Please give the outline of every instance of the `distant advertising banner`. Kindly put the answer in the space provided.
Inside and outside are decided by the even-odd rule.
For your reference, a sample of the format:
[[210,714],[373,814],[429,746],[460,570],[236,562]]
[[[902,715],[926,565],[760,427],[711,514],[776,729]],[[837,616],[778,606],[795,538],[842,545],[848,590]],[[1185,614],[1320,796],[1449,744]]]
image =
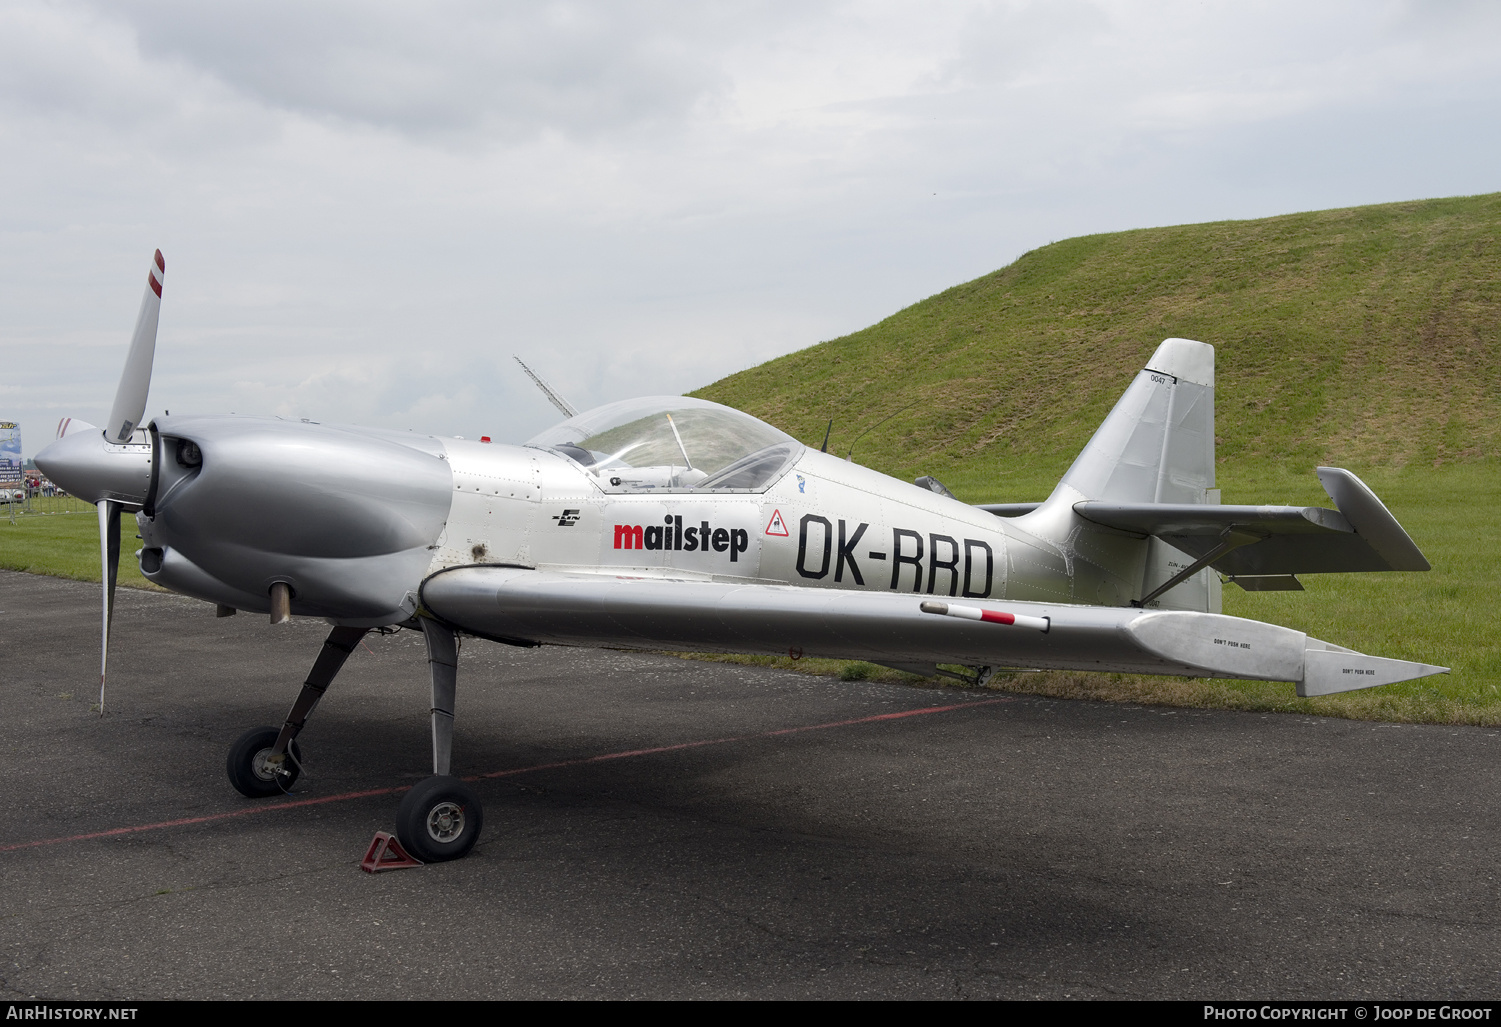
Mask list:
[[9,421],[0,421],[0,482],[19,482],[22,476],[21,467],[22,460],[21,437],[19,424]]

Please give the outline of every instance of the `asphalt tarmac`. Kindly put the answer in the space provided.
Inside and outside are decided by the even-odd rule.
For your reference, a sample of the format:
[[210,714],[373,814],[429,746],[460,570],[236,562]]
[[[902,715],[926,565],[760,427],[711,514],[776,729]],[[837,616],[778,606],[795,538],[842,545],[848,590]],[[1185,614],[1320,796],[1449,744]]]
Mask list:
[[374,830],[392,829],[400,793],[430,768],[424,647],[414,632],[372,638],[354,655],[302,736],[308,775],[288,803],[242,799],[224,778],[225,750],[246,727],[280,723],[327,629],[309,620],[274,629],[253,615],[216,619],[206,603],[122,589],[118,599],[106,717],[89,711],[97,696],[98,586],[0,571],[1,766],[8,793],[0,826],[0,990],[5,998],[1416,998],[1473,999],[1501,997],[1501,914],[1496,877],[1501,741],[1496,731],[1061,701],[855,682],[652,655],[466,644],[461,654],[455,772],[477,776],[486,819],[482,841],[465,861],[371,875],[358,868]]

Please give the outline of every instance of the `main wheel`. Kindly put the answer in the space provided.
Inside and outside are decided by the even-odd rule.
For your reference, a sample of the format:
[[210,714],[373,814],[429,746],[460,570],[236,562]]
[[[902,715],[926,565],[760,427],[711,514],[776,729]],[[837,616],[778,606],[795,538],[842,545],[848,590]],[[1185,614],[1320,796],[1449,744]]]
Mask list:
[[247,797],[262,798],[286,793],[297,778],[300,771],[301,750],[294,739],[290,746],[292,758],[284,762],[279,773],[267,762],[280,731],[274,727],[261,727],[246,731],[230,748],[226,762],[226,772],[234,788]]
[[419,782],[402,800],[397,815],[397,838],[408,853],[424,862],[438,862],[456,859],[466,855],[477,841],[483,822],[482,807],[473,790],[458,778],[450,776],[434,776]]

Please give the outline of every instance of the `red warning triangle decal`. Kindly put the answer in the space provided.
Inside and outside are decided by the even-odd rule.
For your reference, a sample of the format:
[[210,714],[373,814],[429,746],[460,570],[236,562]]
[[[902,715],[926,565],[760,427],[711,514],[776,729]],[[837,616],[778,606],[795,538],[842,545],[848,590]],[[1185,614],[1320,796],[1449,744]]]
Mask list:
[[775,510],[773,515],[766,529],[765,534],[769,536],[775,536],[788,537],[789,533],[785,523],[779,510]]

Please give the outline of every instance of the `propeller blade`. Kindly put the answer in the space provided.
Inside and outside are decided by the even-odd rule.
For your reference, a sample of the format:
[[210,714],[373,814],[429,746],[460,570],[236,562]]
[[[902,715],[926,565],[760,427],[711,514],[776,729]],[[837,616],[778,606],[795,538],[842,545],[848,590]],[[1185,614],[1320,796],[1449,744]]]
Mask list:
[[112,621],[115,591],[118,575],[120,548],[119,531],[120,527],[121,503],[102,499],[97,505],[100,532],[101,574],[103,590],[101,656],[101,682],[99,708],[101,716],[104,712],[105,686],[110,629]]
[[150,383],[165,270],[165,264],[161,251],[157,250],[148,273],[148,281],[128,354],[105,433],[110,442],[120,444],[128,442],[144,415]]

